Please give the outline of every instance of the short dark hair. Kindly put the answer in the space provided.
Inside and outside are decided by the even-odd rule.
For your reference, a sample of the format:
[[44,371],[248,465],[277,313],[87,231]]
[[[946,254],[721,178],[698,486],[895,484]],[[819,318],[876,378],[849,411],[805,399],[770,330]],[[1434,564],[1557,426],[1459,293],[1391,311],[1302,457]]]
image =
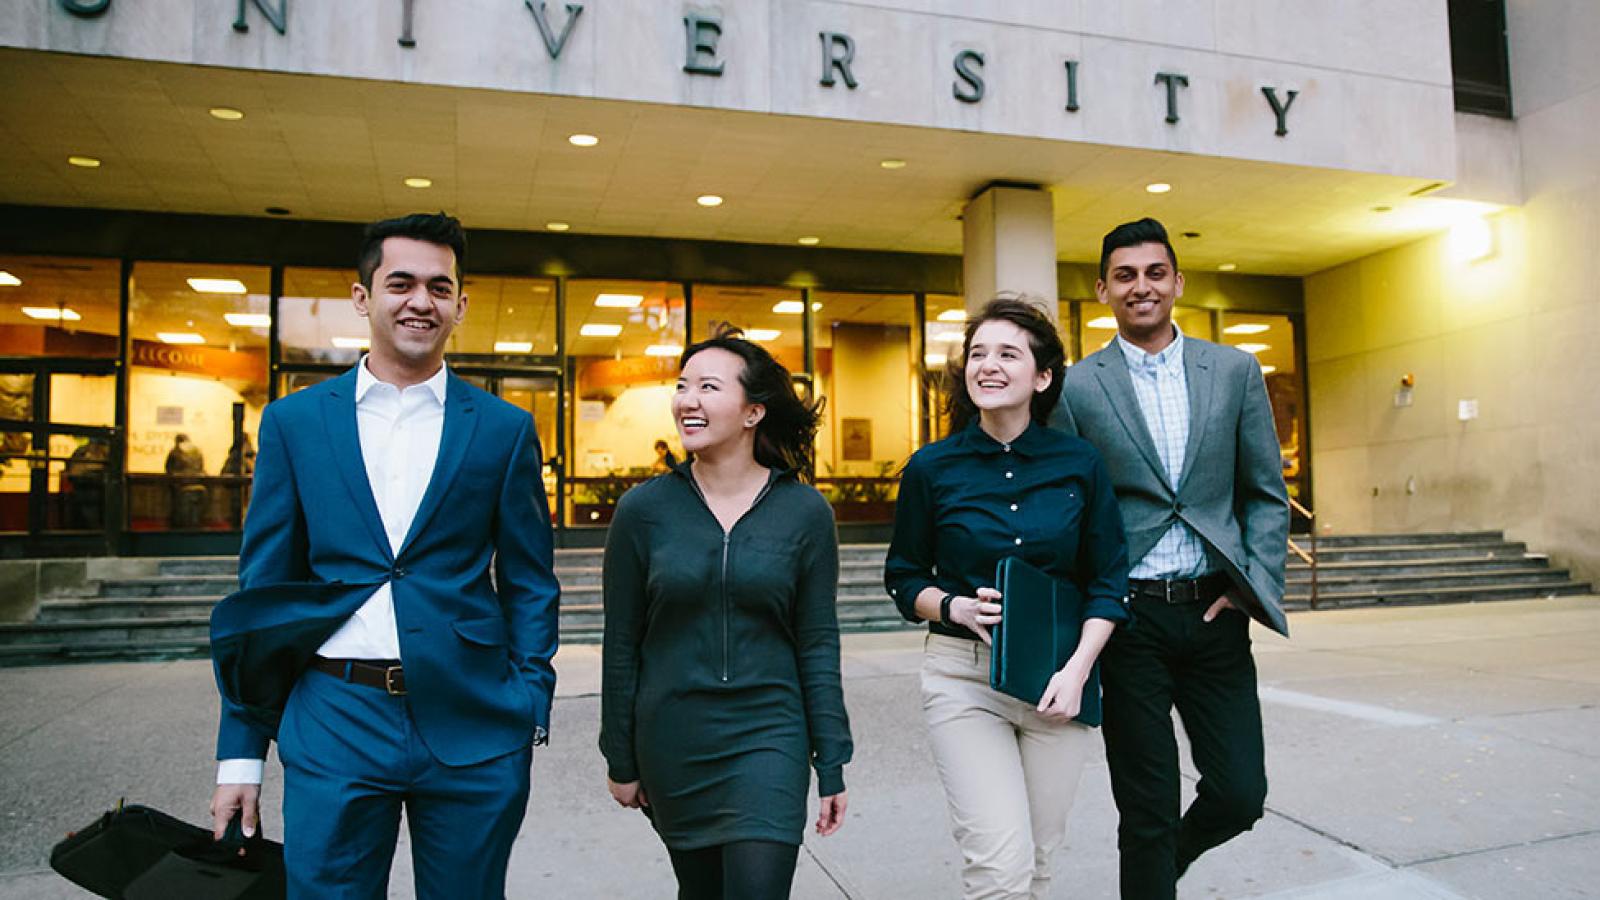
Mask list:
[[947,404],[950,434],[961,431],[978,416],[978,410],[968,394],[965,377],[965,366],[975,332],[984,323],[997,320],[1010,322],[1025,331],[1037,371],[1049,371],[1052,376],[1051,383],[1045,390],[1035,393],[1030,402],[1030,418],[1041,426],[1047,424],[1062,391],[1065,371],[1065,348],[1055,325],[1037,304],[1019,295],[998,297],[987,304],[966,326],[960,358],[950,364],[948,371],[949,386]]
[[1174,271],[1178,269],[1176,255],[1165,228],[1157,219],[1147,217],[1136,221],[1121,224],[1105,235],[1102,242],[1102,250],[1100,259],[1099,276],[1103,281],[1107,275],[1110,257],[1115,250],[1147,243],[1157,243],[1165,248]]
[[815,438],[820,421],[821,401],[804,401],[796,394],[790,372],[761,345],[744,338],[742,330],[723,323],[712,337],[689,346],[680,357],[680,371],[694,355],[709,349],[722,349],[740,358],[745,363],[739,379],[748,403],[764,405],[765,414],[756,427],[754,454],[757,463],[782,471],[794,470],[804,481],[813,478],[815,462]]
[[374,274],[382,262],[382,246],[385,239],[392,237],[405,237],[449,247],[455,255],[457,285],[459,289],[465,264],[466,236],[459,220],[441,211],[437,213],[416,213],[401,217],[371,223],[365,228],[357,262],[358,280],[370,291]]

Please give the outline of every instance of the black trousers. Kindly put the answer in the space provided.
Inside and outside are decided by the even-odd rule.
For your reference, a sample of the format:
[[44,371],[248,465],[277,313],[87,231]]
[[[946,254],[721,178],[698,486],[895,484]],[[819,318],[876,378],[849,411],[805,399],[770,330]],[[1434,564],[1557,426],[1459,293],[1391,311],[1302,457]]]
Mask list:
[[694,850],[668,850],[679,888],[678,900],[788,900],[797,861],[798,846],[769,841],[749,840],[732,842]]
[[[1173,900],[1177,879],[1200,854],[1251,828],[1262,815],[1267,788],[1260,707],[1246,614],[1227,609],[1209,624],[1201,620],[1209,603],[1169,604],[1161,600],[1139,598],[1134,601],[1135,625],[1117,632],[1102,655],[1104,710],[1103,730],[1114,797],[1119,813],[1120,884],[1122,900]],[[1176,706],[1191,744],[1192,761],[1200,774],[1197,798],[1181,816],[1178,748],[1170,715]]]

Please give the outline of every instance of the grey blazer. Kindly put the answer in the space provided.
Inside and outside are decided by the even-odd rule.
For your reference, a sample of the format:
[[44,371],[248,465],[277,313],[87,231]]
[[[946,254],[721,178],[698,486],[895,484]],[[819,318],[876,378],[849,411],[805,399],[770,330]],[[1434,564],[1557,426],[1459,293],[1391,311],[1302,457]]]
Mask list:
[[1141,560],[1176,520],[1184,521],[1203,539],[1237,587],[1247,614],[1285,636],[1289,628],[1280,603],[1284,592],[1289,512],[1272,412],[1258,364],[1250,354],[1185,335],[1184,360],[1191,424],[1183,472],[1176,492],[1170,487],[1135,395],[1125,359],[1115,342],[1067,370],[1060,402],[1050,426],[1087,439],[1099,450],[1109,469],[1124,520],[1130,560]]

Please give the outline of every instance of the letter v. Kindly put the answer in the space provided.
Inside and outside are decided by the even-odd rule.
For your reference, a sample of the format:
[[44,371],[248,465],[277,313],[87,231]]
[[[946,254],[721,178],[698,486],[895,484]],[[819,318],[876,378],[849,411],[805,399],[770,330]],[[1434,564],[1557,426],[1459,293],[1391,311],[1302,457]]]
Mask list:
[[566,4],[568,18],[559,37],[555,36],[549,24],[546,3],[532,0],[525,0],[525,4],[533,15],[544,43],[552,59],[558,59],[561,52],[583,8],[582,4],[572,3]]

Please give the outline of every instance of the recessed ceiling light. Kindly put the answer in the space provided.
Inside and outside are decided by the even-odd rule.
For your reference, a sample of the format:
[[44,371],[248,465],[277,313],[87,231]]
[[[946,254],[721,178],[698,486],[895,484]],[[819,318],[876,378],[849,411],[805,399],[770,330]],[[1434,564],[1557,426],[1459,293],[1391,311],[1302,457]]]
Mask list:
[[1186,239],[1198,239],[1202,236],[1200,232],[1194,231],[1186,231],[1181,233],[1181,236]]
[[645,355],[655,357],[675,357],[679,355],[683,352],[683,346],[674,344],[657,344],[653,345],[648,345],[645,349]]
[[563,221],[551,221],[546,223],[547,230],[554,232],[567,232],[570,228],[570,224]]
[[1090,320],[1086,323],[1086,327],[1093,329],[1114,330],[1118,327],[1115,318],[1111,316],[1102,316]]
[[270,327],[271,323],[271,315],[264,313],[225,313],[224,318],[229,324],[238,327],[249,327],[253,328]]
[[1226,272],[1231,272],[1237,270],[1237,264],[1229,262],[1231,263],[1224,263],[1218,266],[1219,271]]
[[0,286],[20,286],[22,283],[21,279],[7,271],[0,270]]
[[162,343],[174,344],[196,345],[205,343],[204,337],[198,333],[180,332],[158,332],[157,337]]
[[596,135],[582,133],[570,134],[568,138],[569,143],[578,147],[592,147],[597,145],[601,141]]
[[1156,182],[1145,185],[1145,190],[1150,193],[1155,194],[1162,194],[1170,191],[1173,187],[1168,183],[1160,182]]
[[637,294],[615,293],[599,293],[594,302],[595,307],[612,308],[622,308],[631,309],[636,308],[642,303],[644,296]]
[[589,323],[581,326],[580,335],[584,337],[617,337],[622,331],[622,325],[606,323]]
[[287,216],[291,214],[291,210],[287,208],[279,206],[266,207],[264,211],[267,215],[276,216]]
[[1271,345],[1258,343],[1241,343],[1234,346],[1238,349],[1253,354],[1259,353],[1269,349]]
[[335,348],[344,349],[358,349],[365,350],[369,348],[371,339],[360,337],[336,336],[331,338],[331,343]]
[[247,294],[248,290],[245,284],[238,279],[193,277],[186,280],[189,286],[198,293]]
[[952,309],[941,312],[936,318],[936,321],[943,322],[965,322],[967,319],[967,312],[963,309]]
[[243,119],[246,115],[240,110],[235,108],[218,106],[210,109],[209,114],[214,118],[225,121],[238,121]]
[[1263,375],[1271,374],[1277,371],[1277,367],[1270,365],[1261,365],[1261,371]]
[[891,158],[889,159],[884,159],[880,161],[880,166],[885,169],[896,170],[904,168],[907,164],[905,160]]
[[792,315],[798,315],[804,313],[804,305],[803,301],[795,300],[787,300],[776,303],[772,308],[772,312],[779,314]]
[[530,353],[534,346],[532,342],[514,341],[498,341],[494,343],[494,352],[499,353]]
[[81,321],[81,315],[72,309],[63,307],[22,307],[21,312],[25,315],[34,319],[54,321]]
[[1237,334],[1241,335],[1256,334],[1262,333],[1270,330],[1270,326],[1263,323],[1240,323],[1234,325],[1228,326],[1223,329],[1225,334]]
[[748,329],[743,332],[745,338],[752,341],[762,342],[775,340],[781,335],[781,331],[773,329]]
[[430,188],[433,183],[430,178],[417,176],[407,177],[403,180],[404,185],[410,188],[421,189]]
[[820,237],[808,235],[797,238],[797,243],[806,246],[814,246],[820,243]]
[[78,155],[68,156],[68,163],[76,167],[89,168],[97,168],[101,166],[101,160],[95,157]]
[[715,207],[720,206],[724,202],[722,196],[711,194],[701,195],[696,198],[696,203],[704,207]]
[[931,353],[925,355],[924,362],[927,367],[931,368],[944,367],[948,362],[948,355],[940,353]]
[[964,340],[964,332],[960,329],[954,329],[933,335],[931,339],[935,341],[946,342],[959,342]]
[[1393,210],[1393,206],[1383,205],[1379,205],[1371,207],[1371,211],[1377,213],[1387,213]]

